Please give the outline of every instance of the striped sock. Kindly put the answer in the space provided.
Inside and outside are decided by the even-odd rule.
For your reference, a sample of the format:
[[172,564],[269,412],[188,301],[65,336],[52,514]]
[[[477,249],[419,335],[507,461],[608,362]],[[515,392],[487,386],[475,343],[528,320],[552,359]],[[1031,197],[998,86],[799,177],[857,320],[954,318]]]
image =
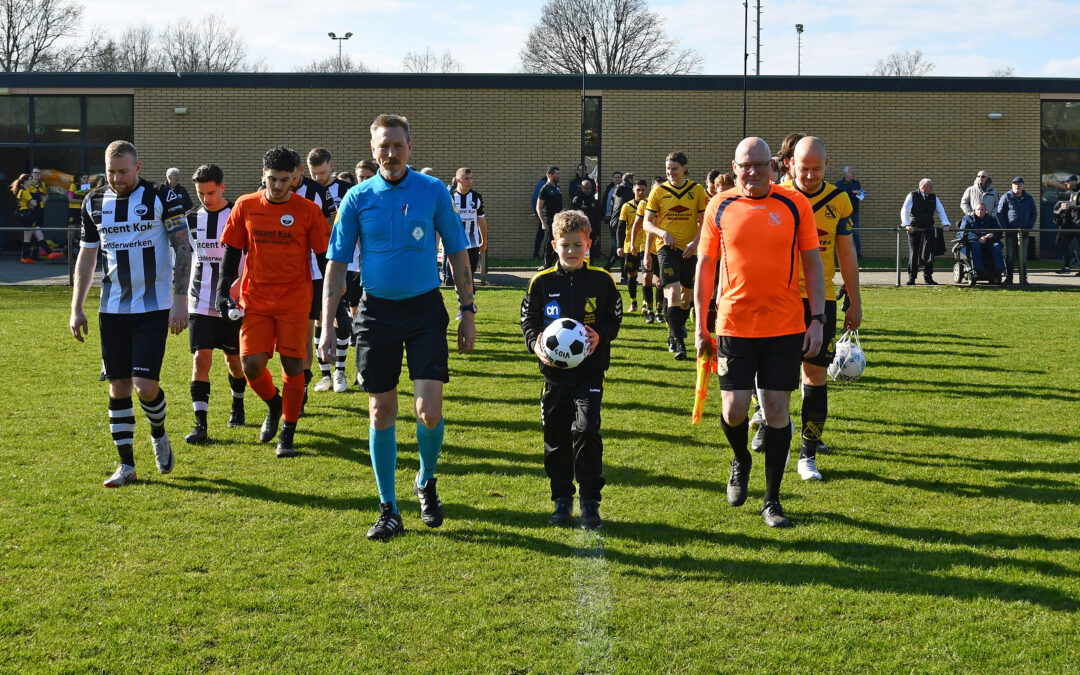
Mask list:
[[[330,377],[333,367],[330,362],[323,361],[319,354],[318,348],[321,337],[322,327],[321,325],[316,325],[314,337],[314,353],[317,360],[323,377]],[[307,381],[310,381],[310,376]]]
[[206,427],[208,405],[211,387],[210,382],[193,380],[190,385],[190,390],[195,417],[198,425]]
[[122,398],[109,398],[109,423],[111,435],[119,453],[121,463],[134,467],[133,448],[133,436],[135,420],[131,396]]
[[350,344],[349,338],[337,340],[337,346],[335,368],[341,371],[345,370],[349,344]]
[[246,390],[246,379],[242,377],[236,378],[230,374],[228,377],[230,387],[233,399],[233,408],[239,407],[242,408]]
[[165,433],[166,404],[164,391],[160,387],[157,397],[153,400],[148,402],[140,399],[141,406],[151,426],[151,434],[153,438],[161,438]]

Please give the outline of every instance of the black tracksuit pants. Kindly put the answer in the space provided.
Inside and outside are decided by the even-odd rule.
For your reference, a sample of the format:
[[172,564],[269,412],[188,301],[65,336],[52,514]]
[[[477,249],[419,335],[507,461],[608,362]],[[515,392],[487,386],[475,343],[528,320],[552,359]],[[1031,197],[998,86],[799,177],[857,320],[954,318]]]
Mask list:
[[600,433],[603,378],[598,378],[583,383],[567,384],[545,383],[541,400],[541,408],[544,439],[544,460],[546,472],[550,480],[552,499],[574,495],[574,479],[578,484],[581,498],[600,500],[601,490],[605,483],[602,473],[603,442]]

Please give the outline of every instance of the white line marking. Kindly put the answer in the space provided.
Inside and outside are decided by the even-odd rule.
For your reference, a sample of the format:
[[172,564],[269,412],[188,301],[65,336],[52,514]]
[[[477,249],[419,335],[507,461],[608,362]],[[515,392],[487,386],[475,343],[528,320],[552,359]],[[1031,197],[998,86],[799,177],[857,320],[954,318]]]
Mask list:
[[578,590],[578,672],[598,673],[615,672],[614,664],[611,658],[612,650],[612,640],[609,628],[609,618],[611,610],[611,598],[606,560],[604,554],[604,538],[602,533],[578,530],[576,540],[575,574]]

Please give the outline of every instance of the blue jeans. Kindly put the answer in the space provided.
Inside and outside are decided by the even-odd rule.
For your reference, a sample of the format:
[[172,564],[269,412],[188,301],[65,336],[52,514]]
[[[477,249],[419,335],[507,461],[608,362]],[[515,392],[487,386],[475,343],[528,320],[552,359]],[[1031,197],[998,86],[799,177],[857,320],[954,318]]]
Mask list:
[[857,256],[861,256],[861,248],[859,228],[859,215],[858,211],[854,211],[851,216],[852,232],[853,242],[856,250]]
[[[992,262],[994,271],[1004,269],[1005,265],[1000,243],[994,242],[985,245],[977,239],[972,239],[968,241],[969,251],[969,261],[973,267],[978,272],[984,272],[986,267],[986,262]],[[987,260],[987,251],[991,260]]]

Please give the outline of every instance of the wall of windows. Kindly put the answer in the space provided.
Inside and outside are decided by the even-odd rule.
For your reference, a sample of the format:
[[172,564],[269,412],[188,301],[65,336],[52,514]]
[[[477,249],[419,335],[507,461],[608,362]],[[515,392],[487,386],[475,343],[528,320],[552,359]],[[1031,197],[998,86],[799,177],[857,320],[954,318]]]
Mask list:
[[[0,97],[0,181],[6,188],[22,173],[29,173],[33,167],[42,169],[43,181],[48,185],[50,197],[46,204],[45,222],[47,226],[65,227],[67,220],[67,189],[73,178],[84,172],[99,180],[103,179],[104,165],[103,152],[108,143],[120,139],[133,141],[133,97],[126,95],[40,95],[26,96],[8,95]],[[9,225],[14,208],[14,200],[9,189],[0,190],[0,224]],[[3,239],[6,246],[21,240],[21,234],[7,232]]]
[[1039,217],[1041,226],[1045,231],[1041,238],[1042,258],[1060,258],[1060,252],[1055,244],[1057,226],[1054,222],[1053,206],[1064,197],[1064,179],[1071,174],[1080,174],[1080,100],[1062,101],[1043,100],[1041,106],[1041,166],[1042,194]]

